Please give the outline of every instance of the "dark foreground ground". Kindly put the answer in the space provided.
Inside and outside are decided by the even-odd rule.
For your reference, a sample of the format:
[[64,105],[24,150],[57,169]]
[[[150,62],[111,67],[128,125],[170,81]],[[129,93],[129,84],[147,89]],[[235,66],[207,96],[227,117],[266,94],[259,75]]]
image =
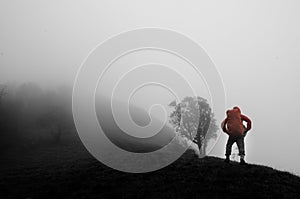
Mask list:
[[300,198],[300,178],[289,173],[275,170],[271,168],[257,165],[241,166],[234,162],[227,164],[223,163],[223,159],[212,157],[207,157],[203,159],[199,159],[190,151],[186,152],[179,160],[165,168],[154,172],[142,174],[133,174],[120,172],[109,168],[100,163],[91,156],[80,143],[76,144],[72,144],[50,145],[26,151],[17,151],[1,155],[0,178],[0,198],[103,198],[220,198]]

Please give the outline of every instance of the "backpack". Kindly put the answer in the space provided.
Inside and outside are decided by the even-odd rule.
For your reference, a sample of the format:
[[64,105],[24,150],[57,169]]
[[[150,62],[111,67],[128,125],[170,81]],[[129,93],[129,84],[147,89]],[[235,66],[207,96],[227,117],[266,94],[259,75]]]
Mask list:
[[239,108],[237,107],[232,108],[234,109],[229,110],[228,109],[226,113],[227,117],[227,130],[229,135],[233,136],[237,136],[237,137],[245,135],[244,134],[244,128],[241,117],[241,112]]

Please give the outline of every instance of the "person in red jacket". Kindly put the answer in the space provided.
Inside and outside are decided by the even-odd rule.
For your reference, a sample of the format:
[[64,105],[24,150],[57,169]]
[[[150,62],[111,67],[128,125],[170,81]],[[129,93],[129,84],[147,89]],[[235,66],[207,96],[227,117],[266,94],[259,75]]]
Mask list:
[[[241,111],[239,107],[235,106],[233,109],[225,111],[227,116],[223,122],[221,123],[221,127],[223,131],[229,135],[226,146],[226,157],[225,162],[229,163],[230,162],[230,158],[232,146],[235,142],[237,144],[239,152],[240,159],[240,163],[241,165],[245,165],[247,164],[244,159],[245,154],[244,139],[247,133],[251,128],[251,120],[246,116],[242,114],[241,115]],[[247,124],[246,128],[243,124],[244,120]]]

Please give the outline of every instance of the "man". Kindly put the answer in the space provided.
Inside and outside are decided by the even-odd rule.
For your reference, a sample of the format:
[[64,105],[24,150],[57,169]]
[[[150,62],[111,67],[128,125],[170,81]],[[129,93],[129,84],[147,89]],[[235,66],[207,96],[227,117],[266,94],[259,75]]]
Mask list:
[[[247,164],[244,159],[245,153],[244,141],[244,137],[245,137],[247,132],[251,129],[251,120],[246,116],[241,114],[241,111],[239,107],[235,106],[232,110],[227,110],[226,114],[227,116],[225,120],[221,123],[221,127],[223,131],[229,135],[226,146],[226,157],[225,162],[228,163],[230,162],[230,158],[232,146],[235,142],[237,144],[239,152],[240,159],[240,163],[241,165],[245,165]],[[243,120],[247,123],[247,127],[246,128],[243,124]]]

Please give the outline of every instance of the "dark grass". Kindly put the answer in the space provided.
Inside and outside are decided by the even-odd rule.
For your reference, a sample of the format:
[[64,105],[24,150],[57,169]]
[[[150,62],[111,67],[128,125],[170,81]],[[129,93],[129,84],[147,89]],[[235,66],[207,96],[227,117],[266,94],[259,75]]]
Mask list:
[[25,151],[12,151],[9,153],[1,155],[0,178],[0,198],[300,198],[300,178],[289,173],[275,170],[269,167],[255,165],[241,166],[235,162],[228,164],[224,163],[222,158],[208,157],[199,160],[192,151],[188,151],[178,160],[167,167],[157,171],[143,174],[134,174],[126,173],[110,169],[93,158],[79,142],[77,144],[63,143],[56,145],[49,145]]

